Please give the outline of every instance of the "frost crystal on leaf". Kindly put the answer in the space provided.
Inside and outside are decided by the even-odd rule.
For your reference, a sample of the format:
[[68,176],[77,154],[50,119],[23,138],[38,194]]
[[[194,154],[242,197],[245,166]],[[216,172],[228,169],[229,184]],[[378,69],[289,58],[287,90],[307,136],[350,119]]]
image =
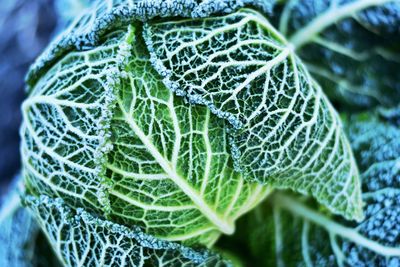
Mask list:
[[148,233],[163,239],[211,245],[216,241],[221,233],[233,234],[235,220],[262,200],[271,191],[269,187],[247,182],[234,169],[230,154],[225,122],[210,112],[206,107],[192,106],[164,86],[161,78],[153,68],[143,47],[144,43],[136,29],[140,24],[133,24],[108,34],[100,46],[86,51],[70,52],[57,62],[33,87],[30,97],[24,102],[23,109],[25,122],[21,129],[25,179],[30,193],[62,198],[72,208],[85,207],[88,211],[99,212],[105,217],[122,224],[140,226]]
[[238,12],[224,16],[201,19],[150,23],[146,26],[145,35],[154,64],[161,74],[166,74],[166,86],[174,85],[173,90],[183,92],[190,102],[208,106],[210,110],[218,116],[227,119],[233,128],[230,132],[233,152],[237,169],[243,172],[245,178],[255,180],[281,188],[289,188],[305,194],[311,194],[334,212],[342,214],[349,219],[362,219],[359,176],[352,154],[337,114],[317,84],[310,76],[301,61],[294,53],[292,45],[274,29],[262,14],[249,9],[243,9]]
[[71,209],[60,199],[51,199],[46,196],[39,198],[28,196],[24,198],[25,203],[34,214],[39,223],[46,231],[47,237],[66,266],[147,266],[229,266],[228,262],[223,261],[218,255],[203,251],[197,251],[178,244],[159,240],[144,233],[138,228],[129,228],[97,218],[80,208],[75,212]]
[[[396,124],[373,113],[366,113],[351,118],[348,124],[348,128],[351,144],[359,163],[364,191],[362,196],[365,203],[365,219],[358,223],[345,221],[341,218],[325,214],[312,202],[281,192],[274,195],[245,219],[239,227],[250,230],[242,235],[246,238],[242,242],[247,243],[255,260],[269,266],[279,265],[292,266],[398,266],[400,262],[400,160],[400,130]],[[385,111],[385,115],[389,114],[394,115],[399,119],[398,110]],[[272,257],[265,257],[266,253]]]
[[[99,0],[74,19],[69,27],[53,42],[32,67],[27,77],[28,97],[22,107],[24,121],[21,127],[23,170],[27,194],[26,203],[37,218],[60,258],[67,265],[223,265],[228,264],[213,253],[194,250],[186,246],[212,246],[222,234],[232,235],[238,218],[262,201],[274,189],[288,189],[313,197],[332,212],[351,220],[363,219],[361,189],[357,167],[338,115],[322,91],[330,92],[322,76],[322,88],[311,75],[324,76],[324,67],[319,72],[307,56],[313,45],[321,46],[325,56],[341,54],[364,63],[364,54],[354,54],[358,43],[348,42],[341,46],[331,41],[338,36],[334,24],[340,20],[339,28],[352,34],[355,20],[370,34],[394,32],[398,20],[394,13],[398,6],[385,0],[372,1],[323,1],[318,5],[312,1],[189,0]],[[301,226],[302,255],[307,263],[330,264],[335,257],[324,258],[326,251],[306,250],[327,242],[315,239],[309,242],[308,234],[314,231],[329,238],[334,253],[354,264],[361,263],[376,244],[384,246],[397,240],[396,219],[398,209],[390,210],[397,203],[392,190],[385,190],[362,199],[367,203],[366,218],[360,225],[356,240],[340,238],[349,229],[332,220],[328,211],[316,212],[289,198],[272,197],[280,203],[279,210],[296,207],[301,214],[293,217],[311,217],[307,223],[302,220],[283,222],[274,205],[271,223],[264,220],[266,226],[277,224],[276,247],[299,238],[289,231],[282,233],[282,227]],[[380,177],[367,186],[376,188],[389,181],[396,169],[381,171],[375,166],[363,172]],[[333,60],[330,69],[341,77],[339,84],[347,88],[351,71]],[[389,84],[374,83],[374,79],[357,79],[366,73],[363,67],[361,74],[354,74],[355,79],[363,85],[383,87],[393,85],[392,75],[383,77]],[[379,41],[373,54],[386,59],[392,56],[394,51]],[[309,2],[324,12],[307,17]],[[391,247],[384,252],[391,264],[397,264]],[[276,256],[290,256],[280,246]],[[271,232],[272,227],[259,234],[258,228],[253,230],[256,236]],[[388,149],[378,157],[386,157],[394,151]],[[395,113],[387,111],[383,116],[395,117]],[[326,235],[325,222],[332,229]],[[382,140],[373,146],[384,146]],[[379,222],[385,231],[376,227]],[[333,16],[336,9],[340,16]],[[360,240],[366,244],[360,248]]]

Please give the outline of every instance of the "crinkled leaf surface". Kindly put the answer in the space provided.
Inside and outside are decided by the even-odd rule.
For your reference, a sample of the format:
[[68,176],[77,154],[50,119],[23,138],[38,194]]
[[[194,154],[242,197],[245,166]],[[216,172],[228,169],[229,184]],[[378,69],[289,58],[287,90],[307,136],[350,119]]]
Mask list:
[[197,0],[175,0],[171,1],[157,0],[93,0],[90,8],[84,11],[72,21],[71,25],[53,41],[31,67],[26,80],[29,91],[41,76],[43,71],[50,67],[68,51],[81,50],[85,50],[101,43],[102,36],[111,30],[119,28],[123,25],[127,25],[134,21],[147,21],[154,18],[177,17],[203,17],[210,16],[214,14],[221,14],[229,13],[237,9],[246,5],[251,5],[256,7],[266,13],[270,13],[275,0],[268,1],[260,0]]
[[161,241],[144,233],[138,228],[131,229],[120,225],[105,221],[93,216],[81,208],[75,211],[70,209],[61,199],[52,199],[46,196],[38,197],[28,196],[23,200],[35,216],[42,228],[46,230],[46,235],[65,266],[229,266],[228,262],[221,260],[217,255],[206,252],[196,251],[168,241]]
[[[396,125],[388,120],[370,113],[352,118],[349,122],[350,139],[362,171],[363,199],[366,203],[365,212],[366,218],[359,223],[351,223],[328,215],[312,203],[303,202],[304,199],[283,193],[276,194],[247,218],[240,227],[251,229],[243,242],[249,242],[250,249],[253,256],[265,266],[399,266],[400,262],[400,155],[400,133],[399,124]],[[397,120],[400,119],[397,109]]]
[[25,122],[21,129],[23,140],[22,147],[25,179],[31,192],[38,195],[43,194],[54,197],[61,197],[71,208],[84,207],[90,211],[97,212],[115,222],[143,227],[147,233],[164,239],[211,245],[221,233],[233,233],[235,219],[253,207],[271,190],[267,187],[244,181],[241,175],[234,170],[230,154],[225,122],[210,112],[206,107],[192,106],[164,86],[159,76],[153,69],[149,61],[140,32],[135,30],[137,26],[126,26],[105,35],[102,43],[92,49],[68,53],[44,74],[33,87],[29,98],[24,102],[23,111]]
[[[58,37],[32,67],[27,80],[30,96],[23,106],[25,124],[21,128],[24,171],[29,193],[36,195],[27,201],[65,262],[74,266],[79,260],[97,263],[103,260],[109,264],[126,259],[127,265],[139,262],[199,263],[198,257],[187,257],[180,246],[156,238],[211,245],[222,232],[231,234],[236,218],[253,207],[269,192],[269,188],[248,183],[233,167],[252,180],[267,181],[281,188],[289,188],[315,197],[332,211],[350,218],[361,219],[361,199],[357,170],[337,115],[308,72],[312,62],[305,66],[295,53],[296,48],[303,57],[306,46],[291,39],[291,43],[271,26],[263,14],[247,9],[231,13],[244,5],[267,11],[273,1],[239,1],[227,0],[205,1],[186,0],[168,1],[97,1],[92,9],[78,17],[65,32]],[[97,253],[86,254],[78,249],[80,242],[86,242],[96,240]],[[369,14],[363,12],[362,25],[376,25]],[[355,5],[371,6],[382,2],[354,1]],[[146,45],[142,38],[142,21],[147,23]],[[159,247],[147,246],[148,238],[158,244],[173,244]],[[53,201],[47,197],[38,199],[41,194],[64,200]],[[321,24],[314,33],[318,33],[328,26]],[[147,53],[148,47],[152,54],[152,66]],[[116,244],[125,250],[118,250],[111,244]],[[58,237],[57,230],[67,234]],[[339,1],[339,7],[348,7]]]
[[126,222],[139,222],[144,225],[149,233],[172,240],[185,240],[202,235],[202,243],[212,244],[221,232],[231,234],[234,230],[233,221],[260,201],[269,189],[260,185],[245,182],[240,174],[233,170],[233,164],[228,149],[228,142],[226,132],[226,123],[218,118],[204,106],[192,106],[166,88],[146,57],[141,58],[140,51],[135,50],[123,70],[128,74],[121,81],[116,98],[116,108],[110,125],[113,147],[108,156],[107,175],[113,183],[110,196],[113,219],[122,218]]
[[245,178],[271,184],[280,188],[289,188],[305,194],[311,194],[334,212],[342,214],[347,218],[362,219],[360,191],[358,172],[347,140],[343,132],[338,116],[319,87],[310,76],[302,63],[294,53],[293,48],[273,27],[262,14],[249,9],[243,9],[225,16],[193,20],[170,21],[148,24],[145,34],[145,38],[152,56],[153,63],[160,74],[165,76],[164,83],[177,94],[186,96],[191,103],[206,105],[216,115],[229,121],[232,151],[238,169],[244,173]]
[[114,36],[102,44],[100,48],[84,52],[71,53],[52,68],[40,80],[33,89],[29,97],[23,104],[22,109],[24,120],[21,130],[23,141],[21,145],[24,175],[28,190],[51,196],[60,196],[68,203],[74,206],[86,206],[90,209],[103,209],[109,205],[100,174],[102,170],[101,162],[102,152],[105,147],[106,139],[105,122],[109,117],[111,106],[113,85],[115,81],[117,49],[122,36]]
[[[378,0],[357,0],[321,1],[317,0],[305,1],[292,0],[277,5],[273,15],[280,32],[287,36],[296,47],[298,55],[302,58],[311,74],[315,77],[329,97],[349,109],[360,108],[366,108],[377,105],[396,105],[400,95],[400,85],[397,72],[400,68],[399,32],[400,18],[400,1]],[[284,12],[278,12],[281,8]]]

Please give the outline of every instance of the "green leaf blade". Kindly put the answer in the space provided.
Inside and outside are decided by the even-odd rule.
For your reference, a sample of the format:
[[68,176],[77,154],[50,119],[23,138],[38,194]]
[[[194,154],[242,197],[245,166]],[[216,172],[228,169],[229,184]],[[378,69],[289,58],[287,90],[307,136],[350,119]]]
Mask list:
[[288,188],[315,197],[334,212],[343,215],[349,219],[361,219],[362,215],[360,186],[358,171],[347,140],[336,112],[294,52],[292,47],[261,14],[249,9],[243,9],[227,16],[202,19],[155,23],[149,23],[145,32],[145,38],[149,48],[154,66],[164,78],[165,85],[179,95],[183,95],[192,103],[205,105],[218,116],[227,120],[232,125],[230,130],[232,151],[237,169],[243,172],[245,178],[269,184],[279,188]]
[[23,174],[28,190],[38,195],[43,194],[53,197],[61,197],[73,206],[84,206],[91,210],[107,210],[109,205],[105,196],[106,191],[101,174],[103,172],[102,161],[107,148],[107,122],[110,116],[109,109],[113,100],[112,93],[114,89],[116,76],[118,47],[124,35],[116,34],[103,43],[103,47],[87,51],[73,52],[67,55],[45,73],[33,88],[27,100],[23,103],[22,110],[24,121],[21,127],[21,151],[23,163]]
[[[399,233],[400,196],[398,175],[399,171],[398,164],[400,156],[399,138],[398,109],[391,109],[382,113],[367,113],[351,117],[347,126],[352,146],[360,166],[364,191],[362,196],[365,203],[365,219],[358,223],[350,222],[328,213],[314,202],[309,199],[284,192],[278,192],[272,196],[239,224],[241,228],[254,227],[250,232],[241,235],[245,240],[240,242],[248,243],[252,256],[266,266],[272,265],[297,266],[301,265],[312,266],[396,266],[400,263]],[[394,120],[385,118],[387,111]],[[265,258],[266,250],[269,257]]]
[[274,17],[279,21],[279,29],[294,45],[299,55],[313,76],[321,85],[324,91],[332,101],[339,102],[340,106],[349,111],[356,109],[366,110],[379,105],[388,106],[395,106],[400,95],[397,74],[399,68],[398,29],[398,15],[400,8],[399,1],[382,0],[376,1],[366,1],[354,0],[352,1],[342,1],[334,5],[331,1],[324,2],[316,1],[299,1],[290,3],[283,3],[277,4],[285,11],[274,13]]
[[82,51],[69,52],[44,74],[32,88],[31,95],[23,104],[24,124],[21,129],[24,164],[24,174],[29,193],[63,199],[72,208],[84,208],[120,224],[140,226],[148,233],[163,239],[210,246],[217,240],[221,233],[233,234],[235,220],[256,205],[272,190],[268,187],[244,181],[242,176],[234,170],[230,155],[225,121],[218,118],[206,108],[191,106],[165,87],[151,65],[140,34],[140,24],[132,24],[107,34],[102,40],[101,46]]
[[231,234],[234,230],[234,220],[255,205],[269,192],[269,188],[245,182],[240,174],[234,171],[228,148],[226,129],[226,123],[218,118],[205,107],[191,106],[164,86],[159,76],[153,69],[147,58],[141,58],[133,46],[133,54],[127,60],[126,70],[128,74],[127,79],[122,79],[121,89],[116,97],[117,104],[111,124],[111,135],[115,136],[114,147],[108,156],[109,163],[107,167],[113,174],[109,178],[114,182],[110,191],[112,211],[111,215],[127,224],[139,221],[149,233],[164,239],[179,241],[197,242],[212,245],[221,233]]
[[75,266],[80,264],[86,266],[159,266],[164,265],[171,266],[175,265],[184,266],[229,266],[229,263],[221,259],[218,255],[203,251],[196,251],[178,244],[159,240],[142,232],[139,228],[129,228],[100,219],[92,215],[83,209],[74,210],[69,208],[61,199],[52,199],[45,196],[38,198],[31,196],[26,196],[24,202],[33,213],[43,229],[47,229],[46,234],[57,254],[66,266]]

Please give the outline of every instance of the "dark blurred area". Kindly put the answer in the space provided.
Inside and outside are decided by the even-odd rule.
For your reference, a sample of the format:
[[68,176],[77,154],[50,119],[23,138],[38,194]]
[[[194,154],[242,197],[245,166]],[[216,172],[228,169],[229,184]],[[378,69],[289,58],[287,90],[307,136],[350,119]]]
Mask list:
[[21,122],[21,118],[20,105],[25,96],[24,89],[24,77],[30,65],[46,46],[52,37],[55,31],[57,22],[54,1],[50,0],[2,0],[0,3],[0,117],[0,195],[5,190],[6,186],[13,176],[18,172],[20,167],[19,150],[19,126]]

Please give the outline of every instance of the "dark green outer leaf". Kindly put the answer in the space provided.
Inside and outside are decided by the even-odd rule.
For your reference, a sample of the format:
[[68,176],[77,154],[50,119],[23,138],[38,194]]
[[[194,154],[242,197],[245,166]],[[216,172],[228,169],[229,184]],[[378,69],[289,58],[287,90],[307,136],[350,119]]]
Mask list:
[[366,218],[358,224],[348,222],[330,215],[313,203],[302,198],[284,193],[278,193],[267,200],[264,206],[259,208],[239,224],[243,229],[250,228],[251,232],[243,235],[250,248],[250,253],[265,266],[398,266],[400,261],[400,128],[392,121],[399,121],[398,110],[387,110],[379,115],[368,113],[351,118],[348,124],[351,142],[361,168],[364,193],[363,198],[366,204],[365,209]]
[[[398,77],[398,71],[400,67],[400,26],[400,2],[396,0],[392,1],[370,0],[364,1],[356,0],[334,1],[324,0],[300,1],[292,0],[283,5],[277,5],[273,14],[280,31],[290,39],[297,48],[298,55],[303,59],[312,75],[321,85],[325,92],[332,100],[349,109],[360,108],[366,108],[378,105],[394,106],[400,95],[400,83]],[[283,8],[283,13],[277,10]],[[331,21],[325,25],[325,21]]]
[[178,244],[159,240],[144,233],[138,228],[130,228],[99,219],[81,209],[73,210],[67,207],[61,199],[52,199],[46,196],[38,198],[31,196],[25,196],[24,203],[33,213],[42,228],[46,230],[46,234],[54,249],[65,265],[70,266],[176,266],[229,266],[229,262],[223,261],[218,255],[205,251],[196,251]]
[[146,21],[153,18],[164,17],[205,17],[214,14],[226,14],[246,5],[251,5],[257,7],[267,13],[271,11],[274,1],[254,0],[221,0],[209,1],[203,0],[199,1],[195,0],[177,0],[169,4],[162,0],[96,0],[87,12],[83,12],[82,16],[78,16],[65,31],[54,40],[30,68],[26,78],[27,88],[28,92],[46,70],[52,66],[57,60],[69,51],[76,50],[81,51],[96,46],[108,32],[122,26],[126,26],[135,21]]

